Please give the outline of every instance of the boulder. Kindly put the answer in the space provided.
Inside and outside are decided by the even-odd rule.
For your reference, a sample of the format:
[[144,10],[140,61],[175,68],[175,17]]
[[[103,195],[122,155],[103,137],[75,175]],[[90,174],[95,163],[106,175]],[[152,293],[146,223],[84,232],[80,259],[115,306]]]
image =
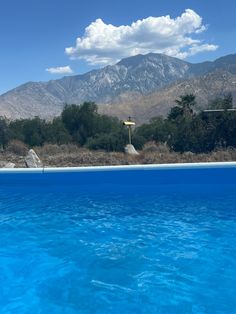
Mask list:
[[3,167],[4,168],[15,168],[15,164],[11,162],[6,163]]
[[4,168],[7,162],[5,161],[1,161],[0,159],[0,168]]
[[127,144],[125,147],[125,153],[131,155],[139,155],[139,154],[136,150],[132,144]]
[[41,161],[33,149],[30,149],[26,157],[25,158],[25,163],[28,168],[42,168],[43,166],[42,162]]

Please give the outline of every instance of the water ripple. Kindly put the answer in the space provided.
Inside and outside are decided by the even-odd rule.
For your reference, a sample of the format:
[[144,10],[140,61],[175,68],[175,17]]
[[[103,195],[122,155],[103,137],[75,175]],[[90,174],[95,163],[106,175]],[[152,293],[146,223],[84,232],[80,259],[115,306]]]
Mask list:
[[93,191],[79,191],[75,187],[56,194],[50,191],[23,190],[19,192],[8,188],[0,190],[0,301],[1,313],[73,313],[226,313],[235,313],[236,307],[235,290],[236,270],[236,196],[225,192],[215,194],[206,192],[176,194],[173,190],[168,193],[156,194],[144,189],[123,192],[113,191],[104,194]]

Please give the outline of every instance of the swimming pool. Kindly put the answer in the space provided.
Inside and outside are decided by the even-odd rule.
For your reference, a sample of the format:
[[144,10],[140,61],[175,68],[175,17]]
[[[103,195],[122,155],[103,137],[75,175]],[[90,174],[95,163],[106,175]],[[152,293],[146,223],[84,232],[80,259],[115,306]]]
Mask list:
[[74,169],[42,169],[22,170],[12,169],[0,170],[0,313],[183,313],[236,313],[236,182],[236,163],[214,163],[210,164],[188,164],[182,165],[101,167]]

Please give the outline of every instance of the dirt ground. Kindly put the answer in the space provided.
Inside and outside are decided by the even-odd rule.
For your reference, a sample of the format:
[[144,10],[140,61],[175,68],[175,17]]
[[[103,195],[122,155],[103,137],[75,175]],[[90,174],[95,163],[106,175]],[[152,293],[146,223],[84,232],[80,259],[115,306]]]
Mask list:
[[[236,149],[219,150],[206,154],[194,154],[190,152],[180,153],[172,152],[164,145],[157,145],[153,143],[148,143],[141,152],[140,151],[138,156],[129,156],[124,153],[114,152],[92,151],[78,147],[74,145],[60,145],[62,146],[48,144],[42,147],[34,148],[40,159],[42,160],[44,167],[65,167],[94,166],[117,165],[149,164],[178,163],[209,162],[236,161]],[[24,160],[27,151],[21,152],[5,150],[5,151],[0,152],[0,167],[3,167],[6,162],[10,162],[15,164],[15,167],[26,167]]]

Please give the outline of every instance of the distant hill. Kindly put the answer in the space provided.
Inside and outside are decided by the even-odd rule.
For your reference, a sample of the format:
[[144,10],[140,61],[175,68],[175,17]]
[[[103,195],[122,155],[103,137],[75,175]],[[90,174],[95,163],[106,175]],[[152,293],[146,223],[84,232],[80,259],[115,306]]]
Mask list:
[[207,107],[209,102],[210,101],[219,96],[223,96],[230,92],[232,93],[234,106],[236,106],[236,73],[235,75],[223,70],[217,70],[207,74],[173,84],[170,86],[145,96],[140,96],[130,97],[130,100],[116,105],[103,105],[99,106],[99,112],[119,117],[120,119],[124,119],[130,116],[134,117],[137,123],[140,124],[146,122],[156,116],[166,116],[171,108],[175,105],[175,101],[179,96],[187,93],[191,93],[195,94],[198,105],[197,110],[203,109]]
[[[163,110],[153,110],[153,114],[163,113],[169,110],[170,102],[180,94],[185,90],[190,90],[200,96],[199,88],[204,90],[204,102],[210,98],[225,91],[230,91],[234,92],[235,88],[233,83],[228,80],[235,80],[234,75],[236,75],[236,54],[226,56],[218,59],[213,62],[207,62],[196,64],[192,64],[179,59],[160,54],[151,53],[146,55],[139,55],[124,59],[114,65],[91,71],[82,75],[70,76],[57,80],[53,80],[46,82],[29,82],[13,89],[0,96],[0,115],[5,116],[11,119],[22,118],[27,118],[37,116],[48,119],[59,114],[66,103],[74,103],[78,104],[84,101],[93,101],[101,105],[100,110],[104,112],[121,116],[120,110],[126,117],[129,110],[137,117],[141,114],[138,108],[142,107],[146,118],[150,117],[151,113],[150,108],[155,108],[160,103]],[[222,75],[226,75],[226,80],[224,80]],[[190,83],[191,89],[186,87]],[[202,87],[207,83],[207,88]],[[210,82],[205,81],[210,78]],[[208,74],[211,75],[206,79]]]

